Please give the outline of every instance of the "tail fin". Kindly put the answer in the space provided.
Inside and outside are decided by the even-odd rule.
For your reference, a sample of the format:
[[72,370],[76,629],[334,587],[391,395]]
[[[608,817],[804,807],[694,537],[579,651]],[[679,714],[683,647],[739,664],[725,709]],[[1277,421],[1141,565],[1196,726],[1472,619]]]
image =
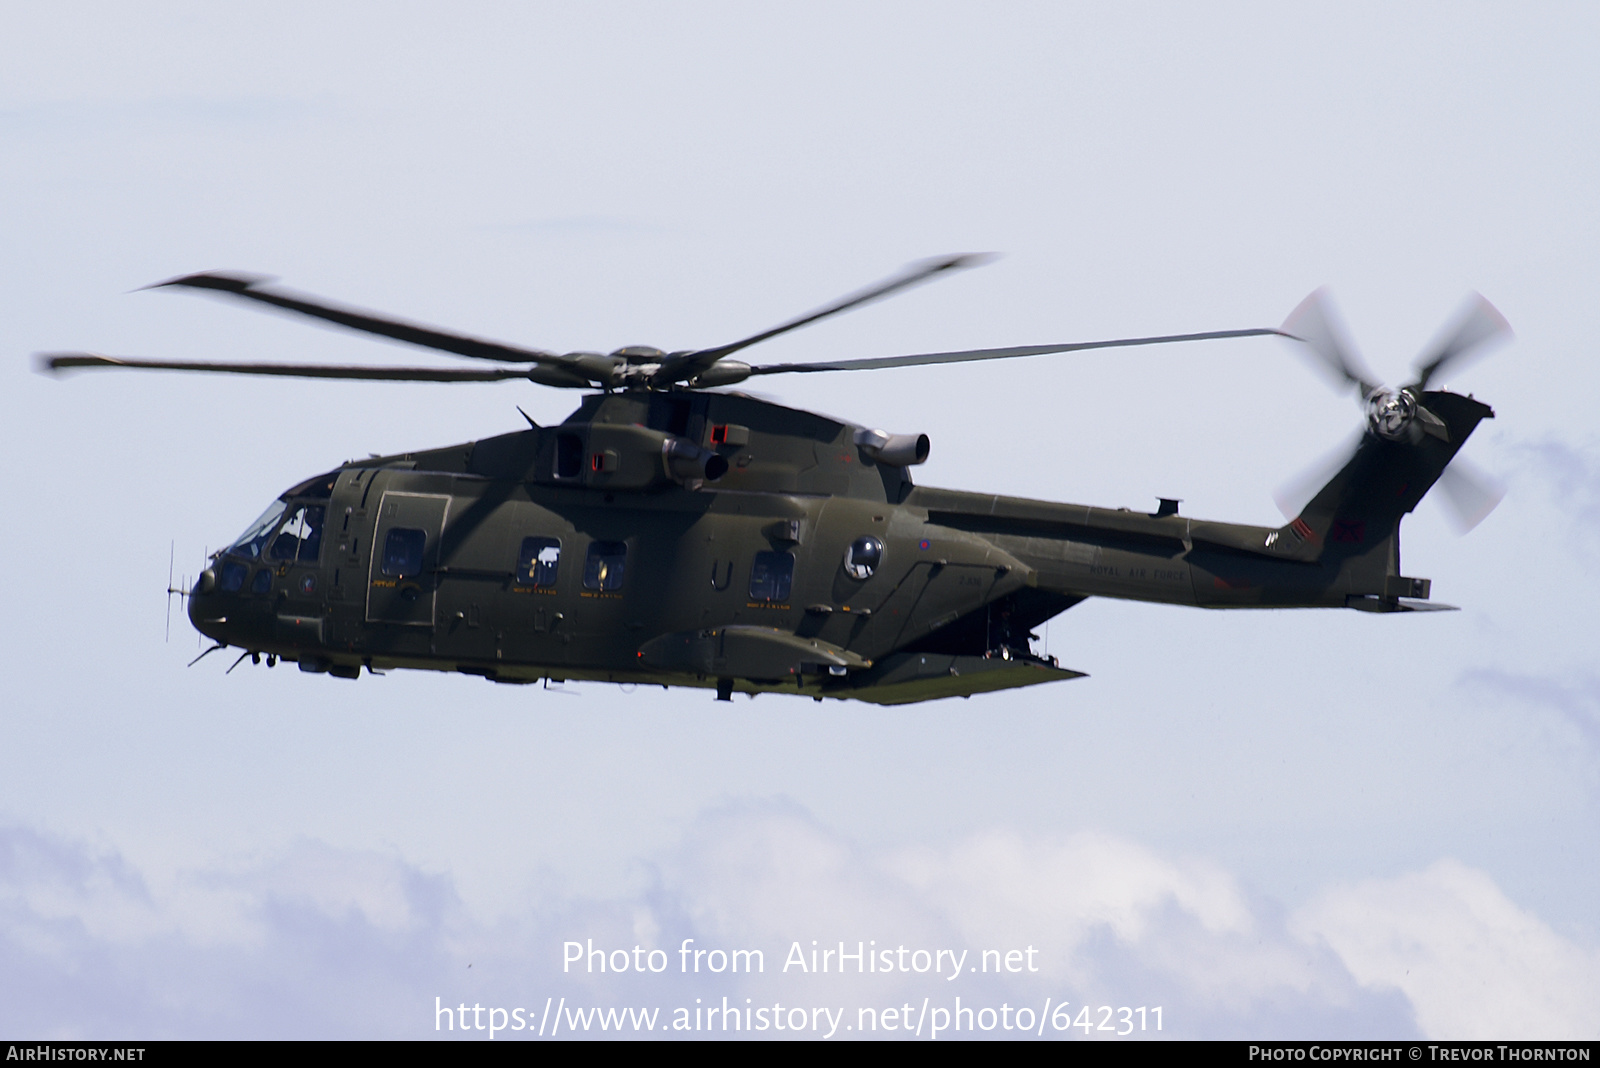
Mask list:
[[[1398,440],[1367,432],[1351,458],[1280,533],[1316,547],[1316,560],[1341,568],[1341,583],[1353,606],[1393,611],[1400,596],[1427,598],[1427,580],[1401,579],[1399,552],[1399,525],[1404,516],[1413,510],[1481,421],[1494,415],[1490,407],[1471,398],[1443,391],[1421,393],[1416,398],[1422,411]],[[1353,602],[1376,598],[1371,604]]]

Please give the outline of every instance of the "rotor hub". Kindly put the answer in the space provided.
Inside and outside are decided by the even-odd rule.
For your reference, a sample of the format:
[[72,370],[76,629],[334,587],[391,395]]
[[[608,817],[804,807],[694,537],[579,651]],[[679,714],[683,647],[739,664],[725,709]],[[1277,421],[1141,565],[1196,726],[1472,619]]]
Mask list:
[[1378,389],[1369,394],[1366,403],[1368,424],[1374,434],[1387,440],[1399,440],[1404,436],[1417,415],[1419,406],[1416,396],[1408,389],[1393,391]]
[[661,349],[649,346],[636,345],[619,348],[610,354],[612,358],[621,360],[631,365],[638,364],[659,364],[668,354]]

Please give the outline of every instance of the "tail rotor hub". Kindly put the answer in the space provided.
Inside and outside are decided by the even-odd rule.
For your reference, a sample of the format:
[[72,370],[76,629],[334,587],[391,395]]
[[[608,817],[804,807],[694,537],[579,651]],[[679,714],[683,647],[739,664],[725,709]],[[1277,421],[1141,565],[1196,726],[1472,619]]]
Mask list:
[[1393,391],[1378,389],[1369,394],[1366,401],[1368,426],[1377,436],[1389,440],[1399,440],[1406,436],[1407,431],[1416,417],[1419,405],[1413,393],[1407,389]]

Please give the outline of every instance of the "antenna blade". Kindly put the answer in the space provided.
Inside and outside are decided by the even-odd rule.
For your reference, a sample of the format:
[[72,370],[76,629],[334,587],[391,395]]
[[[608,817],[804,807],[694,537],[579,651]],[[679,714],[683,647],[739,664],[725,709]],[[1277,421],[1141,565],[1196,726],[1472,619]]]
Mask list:
[[220,649],[226,648],[226,643],[218,642],[210,647],[205,649],[201,654],[188,663],[187,667],[192,667],[201,660],[210,654]]

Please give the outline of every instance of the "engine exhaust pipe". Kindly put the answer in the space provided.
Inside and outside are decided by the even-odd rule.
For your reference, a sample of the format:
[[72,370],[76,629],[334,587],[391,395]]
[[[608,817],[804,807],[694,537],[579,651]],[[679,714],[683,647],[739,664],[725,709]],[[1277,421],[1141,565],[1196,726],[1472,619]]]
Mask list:
[[668,438],[663,444],[662,453],[665,466],[670,477],[681,483],[700,481],[715,482],[727,473],[729,466],[727,459],[718,453],[701,447],[683,438]]
[[930,454],[931,442],[927,434],[904,434],[892,435],[882,430],[870,429],[860,429],[855,432],[854,441],[864,454],[875,461],[895,466],[913,466],[925,462]]

